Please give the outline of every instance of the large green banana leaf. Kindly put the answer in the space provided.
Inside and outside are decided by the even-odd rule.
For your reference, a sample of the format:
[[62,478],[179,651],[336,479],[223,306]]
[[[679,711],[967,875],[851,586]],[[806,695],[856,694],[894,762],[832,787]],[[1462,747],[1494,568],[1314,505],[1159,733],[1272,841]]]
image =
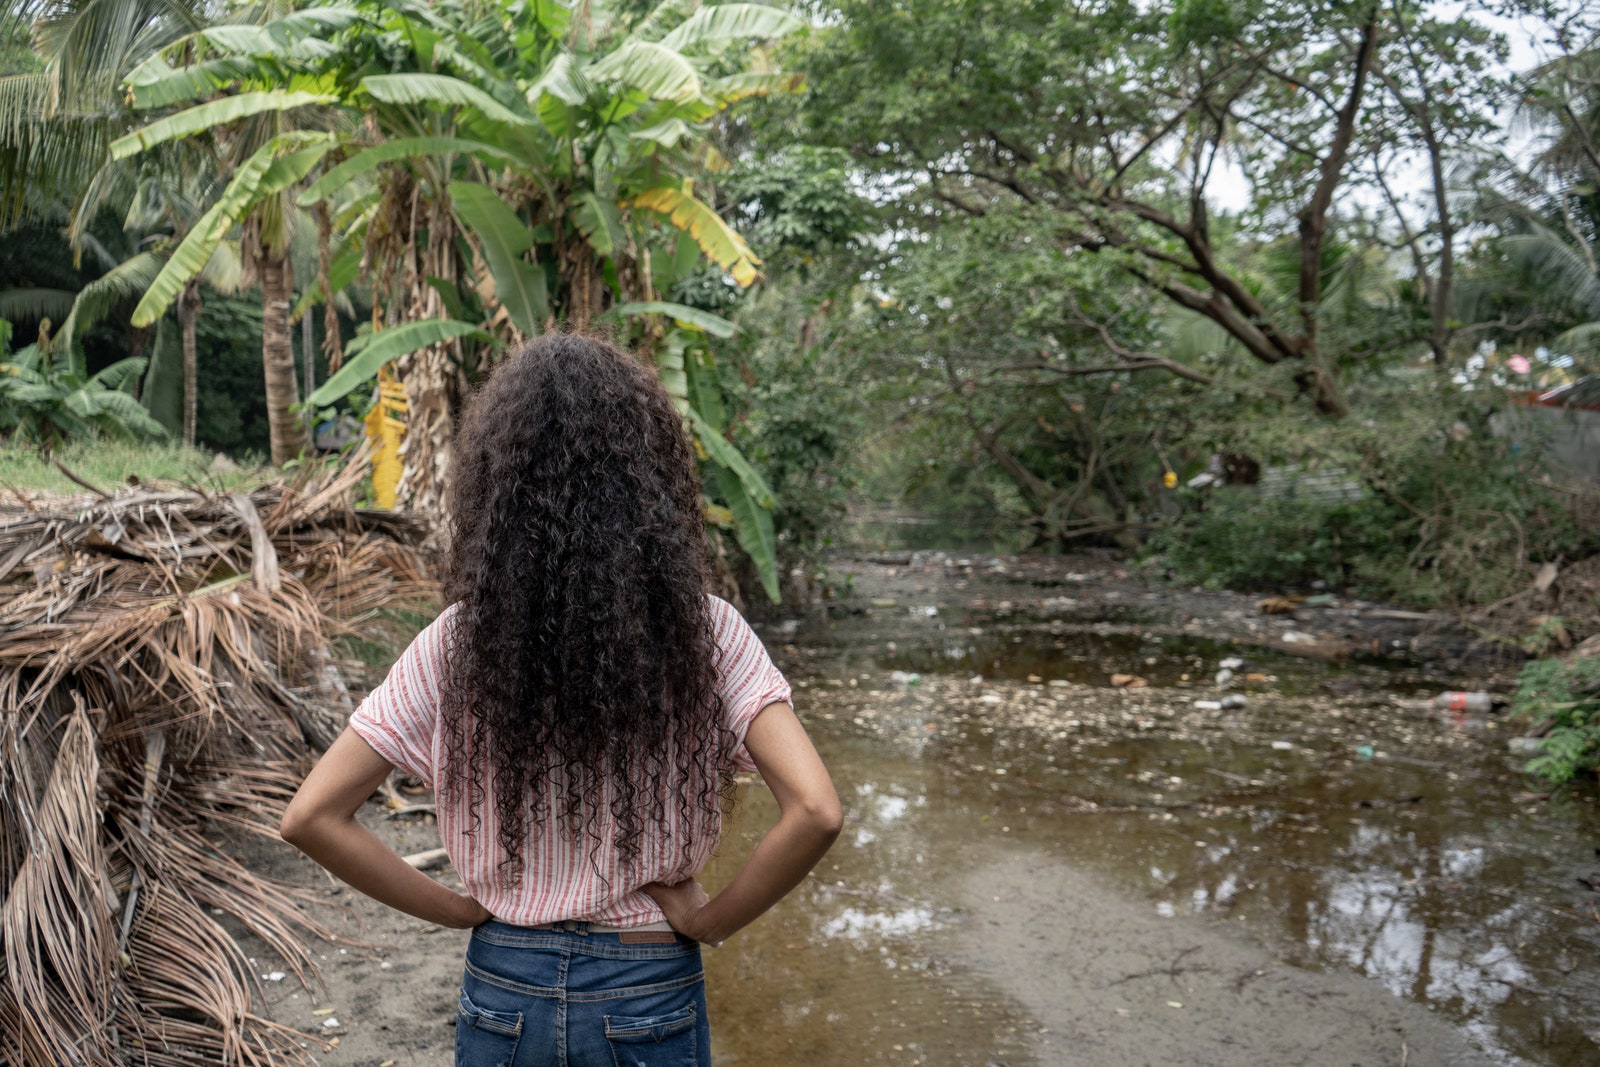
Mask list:
[[530,106],[538,107],[542,97],[547,94],[568,104],[581,104],[593,91],[593,85],[578,66],[572,52],[562,52],[556,56],[540,75],[525,91],[525,98]]
[[697,439],[716,463],[732,472],[749,493],[752,499],[762,508],[769,509],[776,507],[776,498],[767,483],[737,448],[709,424],[692,405],[688,412],[688,418]]
[[388,162],[419,156],[457,153],[511,161],[511,155],[499,148],[479,141],[447,136],[419,136],[392,139],[359,151],[327,172],[305,191],[298,199],[300,206],[307,207],[332,194],[356,178]]
[[730,3],[702,7],[658,42],[673,50],[684,51],[696,46],[716,46],[740,39],[769,39],[783,36],[804,25],[801,20],[776,7],[745,3]]
[[[195,224],[162,268],[136,308],[131,323],[138,328],[154,323],[177,297],[186,283],[202,271],[229,229],[265,198],[283,190],[303,178],[335,144],[326,134],[299,131],[275,137],[244,162],[215,204]],[[310,142],[310,146],[289,152],[281,158],[274,158],[280,151]]]
[[740,286],[749,286],[759,277],[758,267],[761,262],[742,237],[708,206],[693,196],[692,182],[685,180],[681,186],[663,186],[647,190],[633,198],[630,205],[657,212],[668,217],[673,226],[689,234],[711,260],[730,274]]
[[457,181],[449,184],[449,193],[457,215],[478,240],[495,282],[497,298],[519,330],[526,334],[537,334],[549,313],[544,270],[520,258],[535,243],[532,232],[490,187],[475,182]]
[[362,86],[373,97],[385,103],[400,104],[434,103],[449,107],[464,107],[474,109],[491,121],[509,125],[529,126],[535,124],[535,120],[512,111],[481,89],[463,80],[445,75],[422,73],[405,73],[386,75],[371,75],[362,80]]
[[113,159],[122,159],[166,141],[182,138],[264,112],[289,110],[306,106],[335,103],[339,99],[333,95],[299,91],[270,90],[242,93],[201,104],[160,120],[112,142],[110,150]]
[[621,218],[620,210],[614,201],[600,196],[591,190],[584,190],[574,196],[571,201],[575,205],[574,220],[597,255],[604,257],[614,256],[620,248],[626,248],[627,240]]
[[633,40],[588,66],[585,72],[590,78],[600,82],[619,81],[628,86],[639,90],[652,99],[665,100],[687,99],[700,95],[701,76],[689,60],[676,50],[658,43]]
[[207,97],[223,90],[230,84],[258,72],[259,64],[247,57],[222,57],[175,69],[158,52],[128,74],[126,82],[132,92],[133,105],[136,109],[145,110],[163,107]]
[[354,341],[350,346],[351,352],[339,370],[313,392],[306,402],[309,407],[321,407],[337,401],[373,377],[385,363],[423,348],[455,338],[468,337],[486,341],[493,339],[470,323],[441,319],[424,319],[396,326],[368,336],[361,348]]
[[227,53],[271,58],[285,56],[295,45],[316,34],[327,34],[352,24],[363,17],[355,8],[328,6],[306,8],[262,25],[237,23],[209,26],[192,35]]
[[755,565],[764,590],[774,604],[780,602],[781,598],[777,574],[776,543],[772,513],[755,502],[738,475],[724,467],[717,467],[718,486],[733,516],[736,539]]
[[658,376],[675,406],[686,418],[690,407],[689,390],[685,367],[684,349],[681,344],[674,345],[669,343],[657,356],[656,363]]
[[641,301],[614,305],[608,313],[626,316],[660,314],[671,318],[680,326],[724,339],[733,337],[737,331],[736,325],[726,319],[701,309],[682,304],[664,301]]
[[665,148],[673,148],[686,138],[691,137],[694,131],[690,124],[680,117],[671,117],[646,127],[632,131],[628,134],[632,139],[651,141]]
[[720,388],[710,365],[684,344],[684,334],[670,335],[657,364],[662,381],[684,414],[697,441],[711,461],[715,474],[717,491],[727,504],[738,542],[755,565],[765,591],[776,604],[780,598],[776,568],[776,544],[771,510],[778,504],[768,484],[734,445],[720,431],[725,418]]
[[[86,387],[67,395],[66,405],[78,415],[88,418],[108,415],[123,428],[154,437],[166,436],[167,429],[152,418],[142,405],[128,393],[112,388],[95,389]],[[134,361],[142,366],[144,360],[140,358]]]
[[798,91],[805,83],[805,74],[798,72],[742,72],[706,81],[707,93],[723,104],[730,104],[749,97]]

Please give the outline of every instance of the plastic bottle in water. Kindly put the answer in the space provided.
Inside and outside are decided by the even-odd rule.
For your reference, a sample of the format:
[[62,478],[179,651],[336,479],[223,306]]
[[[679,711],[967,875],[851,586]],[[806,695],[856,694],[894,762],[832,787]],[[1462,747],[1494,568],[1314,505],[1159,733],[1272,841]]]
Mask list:
[[1439,694],[1433,701],[1436,706],[1447,710],[1477,713],[1491,712],[1495,702],[1492,694],[1485,692],[1473,692],[1451,691]]

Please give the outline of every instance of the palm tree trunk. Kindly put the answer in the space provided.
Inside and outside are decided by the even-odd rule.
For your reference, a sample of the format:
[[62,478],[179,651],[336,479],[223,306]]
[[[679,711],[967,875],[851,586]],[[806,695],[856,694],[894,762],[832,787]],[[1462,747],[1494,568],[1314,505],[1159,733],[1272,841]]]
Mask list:
[[185,286],[178,301],[177,312],[181,327],[182,343],[184,392],[183,397],[183,445],[188,448],[194,448],[196,441],[197,404],[197,373],[196,334],[197,318],[203,308],[198,282],[192,281]]
[[304,423],[290,410],[300,400],[289,324],[292,284],[288,260],[263,257],[256,265],[263,292],[263,326],[262,349],[272,462],[279,466],[297,457],[309,447]]

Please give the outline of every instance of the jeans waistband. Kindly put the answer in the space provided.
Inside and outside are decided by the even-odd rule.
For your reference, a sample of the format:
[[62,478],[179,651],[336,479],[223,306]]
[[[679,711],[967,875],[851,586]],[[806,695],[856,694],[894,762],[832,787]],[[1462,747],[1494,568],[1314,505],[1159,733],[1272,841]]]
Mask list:
[[664,920],[633,926],[618,926],[610,924],[580,920],[563,920],[554,922],[522,927],[531,930],[601,933],[656,932],[673,932],[671,924]]

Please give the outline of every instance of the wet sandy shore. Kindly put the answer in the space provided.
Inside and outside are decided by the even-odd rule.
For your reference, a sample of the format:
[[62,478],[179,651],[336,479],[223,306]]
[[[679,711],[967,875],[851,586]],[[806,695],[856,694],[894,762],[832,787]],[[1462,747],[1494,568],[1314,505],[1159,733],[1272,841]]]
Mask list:
[[972,914],[957,936],[962,954],[1026,1007],[1038,1024],[1035,1040],[1040,1063],[1074,1067],[1188,1064],[1198,1067],[1229,1067],[1241,1064],[1363,1065],[1406,1064],[1410,1067],[1483,1064],[1490,1062],[1466,1046],[1456,1028],[1421,1006],[1395,997],[1377,983],[1348,973],[1307,971],[1287,964],[1226,923],[1163,918],[1083,872],[1031,852],[1015,851],[997,856],[965,881]]
[[[1350,973],[1307,971],[1281,960],[1234,923],[1193,917],[1163,917],[1098,876],[1026,848],[989,843],[964,854],[964,874],[933,894],[939,905],[913,945],[902,944],[900,973],[885,974],[880,955],[858,939],[817,937],[817,913],[849,914],[860,894],[833,888],[821,873],[786,904],[707,959],[718,1064],[846,1064],[1041,1065],[1127,1067],[1140,1064],[1468,1065],[1491,1062],[1468,1048],[1457,1028],[1418,1004],[1394,996],[1379,983]],[[321,1035],[321,1063],[368,1067],[453,1063],[454,1009],[466,934],[425,925],[330,885],[326,915],[349,936],[372,946],[322,946],[326,992],[314,995],[288,981],[267,984],[275,1019]],[[373,803],[362,816],[402,852],[431,847],[433,832],[426,820],[388,821]],[[727,876],[740,859],[753,831],[739,835],[710,877]],[[302,882],[321,878],[303,858],[285,856],[280,872]],[[770,801],[758,788],[751,798],[751,825],[770,817]],[[893,1016],[902,997],[905,1021]]]

